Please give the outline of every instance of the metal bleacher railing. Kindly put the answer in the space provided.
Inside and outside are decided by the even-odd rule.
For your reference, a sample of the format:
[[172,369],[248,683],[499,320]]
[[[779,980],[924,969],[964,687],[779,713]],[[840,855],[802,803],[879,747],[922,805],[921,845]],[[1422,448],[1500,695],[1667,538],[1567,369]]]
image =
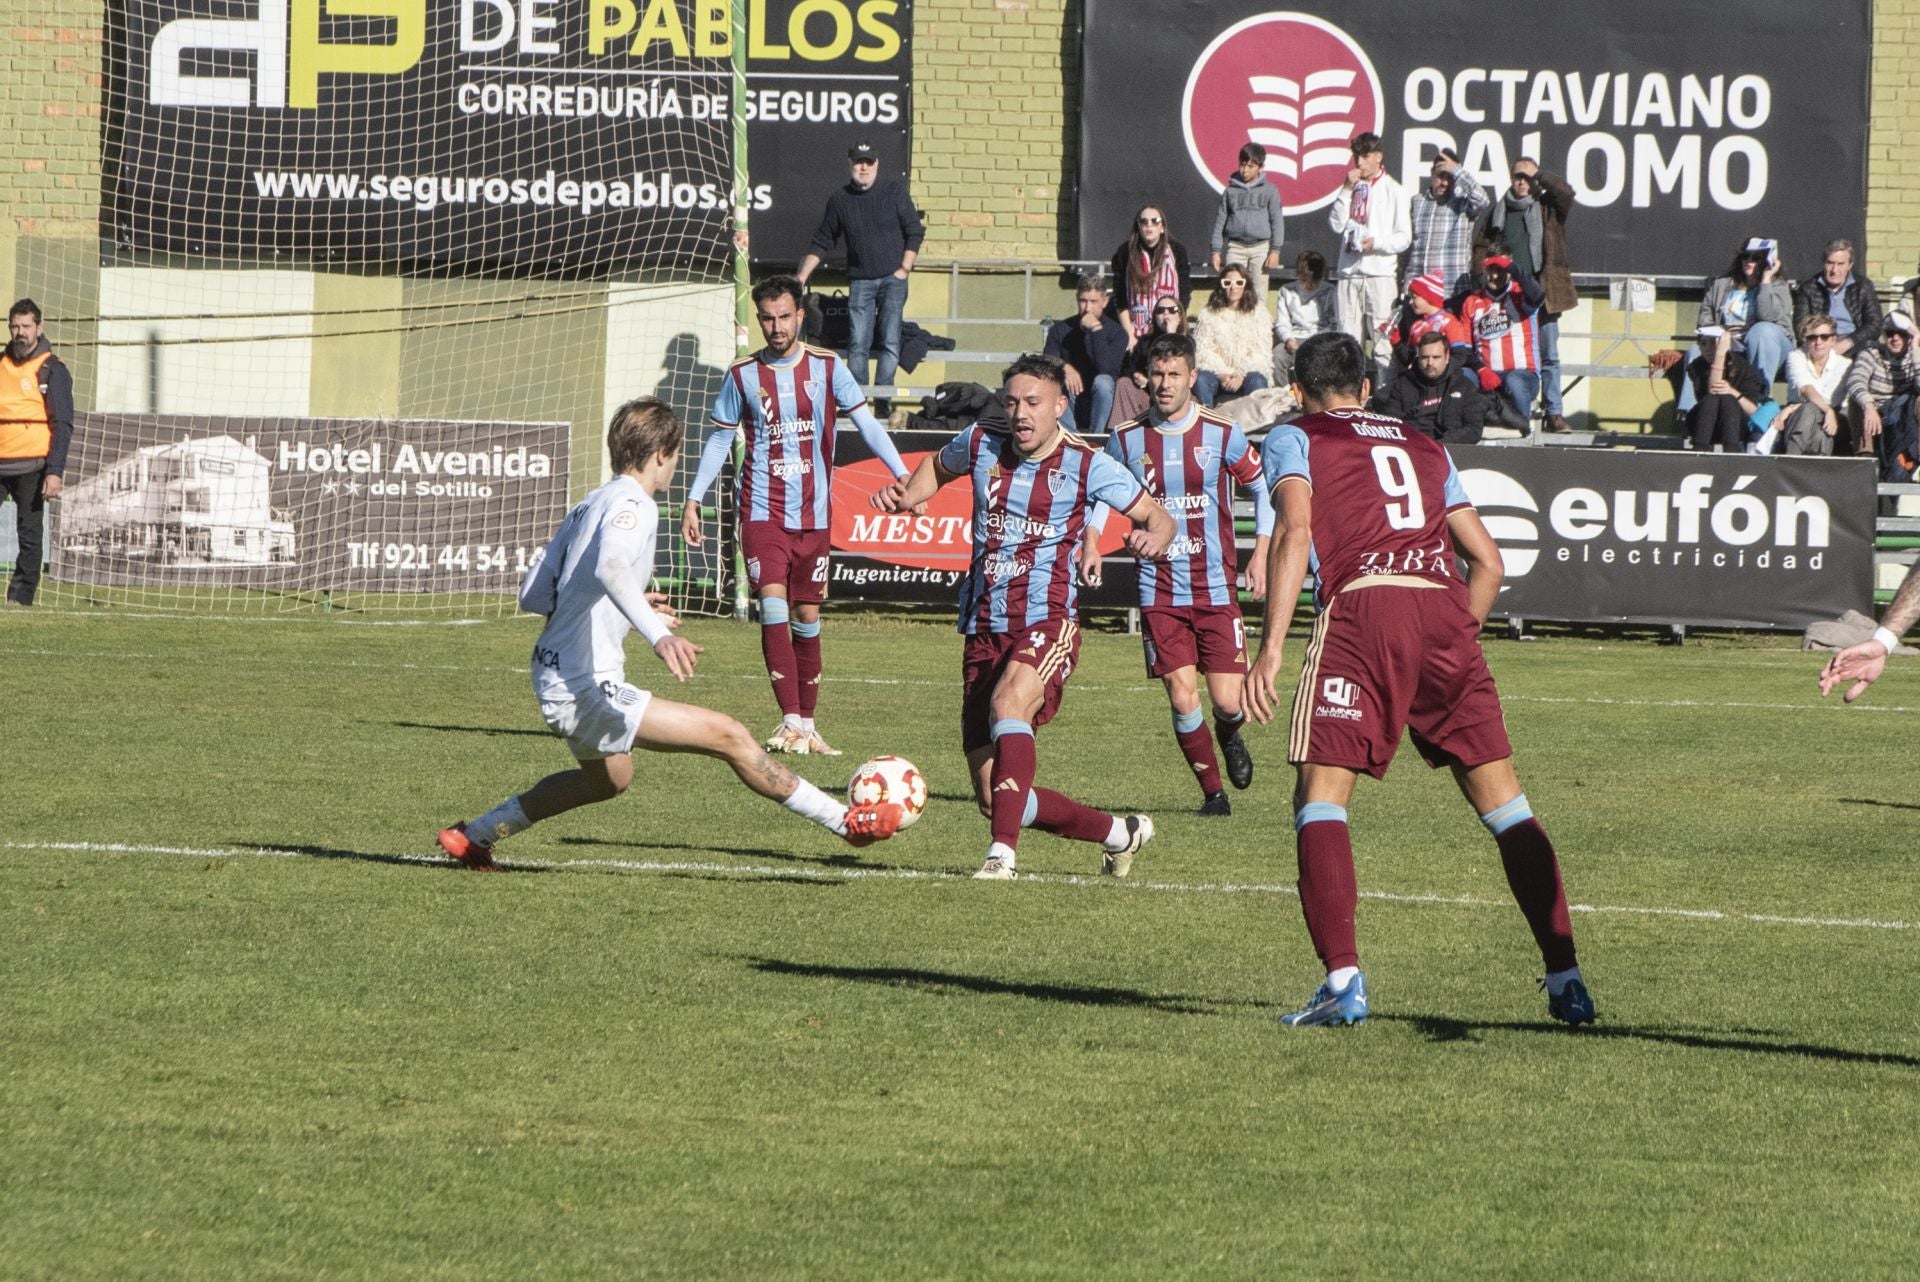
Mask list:
[[[922,260],[915,270],[916,282],[938,273],[947,276],[946,315],[919,314],[912,318],[956,340],[956,350],[936,353],[930,359],[945,365],[978,367],[975,381],[990,383],[1017,354],[1039,347],[1045,325],[1065,314],[1071,304],[1063,288],[1081,273],[1105,273],[1108,263],[1085,260],[950,260]],[[1563,390],[1570,390],[1584,380],[1648,380],[1648,358],[1662,349],[1685,349],[1694,341],[1691,332],[1677,332],[1671,307],[1649,313],[1620,310],[1617,328],[1586,329],[1580,319],[1562,320],[1562,342],[1584,340],[1588,346],[1588,360],[1562,363]],[[1876,564],[1905,567],[1920,556],[1920,484],[1881,484],[1881,513],[1876,524]],[[1678,436],[1653,431],[1651,422],[1640,431],[1579,431],[1553,437],[1536,432],[1510,444],[1679,448]],[[971,315],[962,307],[963,278],[981,274],[1019,277],[1019,314]],[[1665,298],[1698,296],[1703,277],[1633,277],[1648,282]],[[1607,299],[1618,275],[1575,273],[1575,282],[1585,298]],[[869,394],[897,400],[931,396],[932,385],[899,383],[868,388]],[[1252,541],[1251,506],[1243,502],[1235,510],[1243,547]],[[1883,303],[1898,302],[1900,281],[1882,287]],[[1877,584],[1876,596],[1883,602],[1891,597],[1891,587]],[[973,346],[969,336],[1000,346]],[[1196,286],[1212,276],[1195,274]],[[1584,308],[1589,317],[1600,309]]]

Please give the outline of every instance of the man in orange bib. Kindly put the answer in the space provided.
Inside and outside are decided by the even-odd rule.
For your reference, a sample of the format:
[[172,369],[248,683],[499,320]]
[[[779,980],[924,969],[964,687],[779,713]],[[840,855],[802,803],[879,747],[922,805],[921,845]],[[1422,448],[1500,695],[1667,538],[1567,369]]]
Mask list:
[[9,341],[0,359],[0,497],[14,500],[18,551],[6,595],[7,604],[31,607],[38,587],[43,550],[44,503],[60,493],[73,422],[72,377],[65,365],[54,355],[41,330],[42,312],[32,299],[21,299],[9,308]]

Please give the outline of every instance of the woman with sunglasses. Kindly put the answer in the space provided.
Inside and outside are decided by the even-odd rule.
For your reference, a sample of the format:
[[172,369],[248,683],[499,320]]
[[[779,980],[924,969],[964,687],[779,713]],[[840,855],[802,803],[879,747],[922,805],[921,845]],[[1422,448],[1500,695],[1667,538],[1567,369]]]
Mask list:
[[1837,331],[1833,318],[1824,312],[1803,315],[1797,329],[1801,347],[1788,355],[1785,366],[1790,393],[1782,431],[1784,453],[1791,455],[1830,455],[1850,447],[1840,391],[1852,362],[1836,350]]
[[1153,328],[1152,307],[1159,298],[1177,298],[1184,310],[1191,293],[1188,255],[1185,247],[1173,239],[1162,211],[1151,204],[1140,209],[1129,237],[1114,254],[1111,265],[1116,313],[1123,321],[1130,321],[1133,342],[1148,337]]
[[1243,396],[1269,386],[1264,368],[1271,362],[1270,327],[1272,321],[1243,268],[1230,263],[1220,275],[1219,283],[1197,323],[1195,400],[1210,408],[1222,397]]
[[[1147,342],[1143,337],[1129,350],[1123,370],[1125,375],[1117,381],[1112,411],[1106,424],[1086,425],[1087,431],[1105,431],[1111,424],[1126,422],[1146,412],[1149,406],[1146,352]],[[1190,335],[1191,330],[1184,306],[1178,298],[1169,297],[1156,300],[1151,313],[1152,334],[1167,333]]]

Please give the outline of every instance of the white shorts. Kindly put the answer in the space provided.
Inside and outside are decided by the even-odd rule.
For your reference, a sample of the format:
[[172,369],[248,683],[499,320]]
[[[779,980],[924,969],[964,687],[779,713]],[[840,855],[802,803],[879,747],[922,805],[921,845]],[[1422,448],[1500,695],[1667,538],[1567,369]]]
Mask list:
[[628,684],[609,681],[581,692],[576,698],[542,699],[539,708],[548,728],[565,740],[574,758],[584,761],[631,753],[635,737],[653,694]]

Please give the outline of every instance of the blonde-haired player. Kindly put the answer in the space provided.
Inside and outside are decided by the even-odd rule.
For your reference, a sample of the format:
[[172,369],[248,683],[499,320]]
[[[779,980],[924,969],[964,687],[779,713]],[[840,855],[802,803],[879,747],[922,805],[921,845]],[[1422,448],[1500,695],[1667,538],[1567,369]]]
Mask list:
[[591,493],[569,513],[519,589],[521,607],[548,619],[532,653],[532,680],[543,718],[576,757],[577,768],[553,774],[474,819],[439,832],[439,845],[449,856],[474,869],[494,868],[493,846],[539,821],[619,795],[632,783],[632,751],[692,752],[725,760],[747,787],[861,847],[894,835],[902,810],[893,803],[847,808],[772,760],[737,720],[709,709],[655,697],[625,681],[624,640],[636,629],[680,682],[692,677],[701,647],[673,634],[672,612],[648,593],[659,521],[656,499],[677,468],[685,429],[669,407],[654,397],[628,401],[612,417],[606,441],[615,477]]

